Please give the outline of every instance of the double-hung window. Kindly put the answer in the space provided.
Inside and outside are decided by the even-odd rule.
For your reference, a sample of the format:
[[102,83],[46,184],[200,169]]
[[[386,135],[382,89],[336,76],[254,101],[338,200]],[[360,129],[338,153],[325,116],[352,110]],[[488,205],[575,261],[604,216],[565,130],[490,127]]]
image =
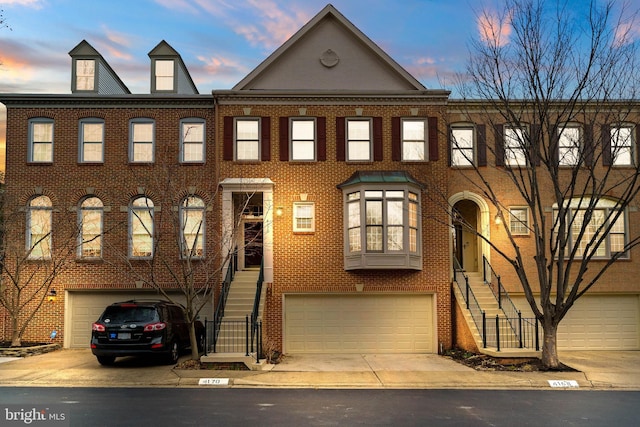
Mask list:
[[155,91],[175,91],[175,84],[174,73],[175,61],[172,59],[164,60],[157,59],[155,62]]
[[346,120],[346,135],[347,161],[372,161],[372,123],[370,119],[351,118]]
[[529,142],[527,136],[527,129],[523,127],[517,127],[507,126],[505,128],[504,141],[504,146],[505,164],[509,166],[527,166],[527,152],[529,148]]
[[291,161],[312,161],[316,160],[316,123],[314,118],[291,118]]
[[78,257],[84,259],[100,258],[102,254],[103,215],[104,206],[101,200],[96,197],[87,197],[81,202],[79,212],[79,225],[80,231],[78,249]]
[[100,119],[84,119],[80,121],[80,127],[79,136],[80,142],[79,151],[80,149],[79,157],[80,163],[99,163],[103,162],[104,156],[104,121]]
[[181,121],[181,138],[180,161],[183,163],[202,163],[205,159],[205,124],[203,120],[197,119],[186,119]]
[[529,209],[526,207],[509,207],[509,216],[510,224],[509,222],[510,232],[514,235],[529,235]]
[[[345,256],[345,269],[374,269],[379,268],[402,269],[422,269],[420,203],[420,185],[407,174],[399,172],[364,172],[360,171],[340,186],[344,194]],[[391,185],[390,180],[396,182]]]
[[581,153],[581,127],[574,125],[567,125],[558,129],[558,162],[559,166],[574,166],[579,165]]
[[96,60],[92,59],[77,59],[75,62],[75,91],[95,91]]
[[411,118],[411,119],[402,119],[402,161],[426,161],[427,125],[426,119]]
[[256,161],[260,160],[260,118],[235,118],[235,138],[236,160],[241,161]]
[[151,199],[144,197],[138,197],[132,201],[129,207],[129,256],[132,258],[138,258],[147,259],[153,257],[154,221],[154,205]]
[[29,140],[28,161],[34,163],[49,163],[53,162],[54,121],[50,119],[40,119],[31,119],[29,122]]
[[205,203],[200,197],[194,196],[184,198],[180,206],[180,214],[182,253],[183,259],[189,259],[202,258],[204,254],[205,213]]
[[149,119],[135,119],[130,122],[130,162],[135,163],[152,163],[154,159],[155,129],[155,124],[153,120]]
[[627,125],[623,125],[619,126],[612,126],[610,129],[611,153],[612,165],[617,166],[633,166],[635,163],[635,155],[633,147],[633,126]]
[[308,232],[310,233],[315,231],[315,204],[312,202],[295,202],[293,206],[293,231],[301,233]]
[[474,136],[474,128],[470,126],[452,126],[450,140],[451,138],[451,165],[459,167],[473,166],[475,163]]
[[52,252],[52,204],[50,199],[46,196],[36,196],[29,201],[27,213],[27,231],[26,235],[27,239],[26,243],[27,255],[27,259],[50,259]]

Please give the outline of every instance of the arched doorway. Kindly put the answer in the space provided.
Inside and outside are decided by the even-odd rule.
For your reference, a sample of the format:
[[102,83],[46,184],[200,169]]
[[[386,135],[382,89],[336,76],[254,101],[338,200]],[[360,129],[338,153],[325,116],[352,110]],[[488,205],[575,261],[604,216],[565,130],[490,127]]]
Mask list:
[[490,226],[488,205],[482,197],[472,192],[465,191],[453,195],[449,200],[451,208],[451,223],[452,231],[451,240],[452,258],[457,259],[462,268],[469,272],[482,271],[483,256],[490,260],[490,247],[488,243]]

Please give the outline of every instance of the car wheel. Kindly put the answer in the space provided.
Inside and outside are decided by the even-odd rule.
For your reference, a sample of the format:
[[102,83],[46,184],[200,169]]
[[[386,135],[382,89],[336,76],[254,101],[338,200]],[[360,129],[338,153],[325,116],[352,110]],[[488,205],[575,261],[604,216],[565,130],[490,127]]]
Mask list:
[[179,356],[179,347],[177,341],[173,341],[171,345],[170,346],[170,351],[167,356],[166,359],[166,363],[169,364],[175,364],[178,362]]
[[100,364],[106,366],[112,365],[114,363],[115,359],[115,357],[113,356],[97,356],[97,359]]

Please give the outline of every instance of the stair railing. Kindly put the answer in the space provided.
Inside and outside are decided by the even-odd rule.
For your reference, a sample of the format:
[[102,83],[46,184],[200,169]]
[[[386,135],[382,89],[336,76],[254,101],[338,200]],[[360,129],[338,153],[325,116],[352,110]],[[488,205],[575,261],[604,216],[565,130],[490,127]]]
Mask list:
[[256,362],[258,362],[262,355],[261,330],[261,323],[258,319],[260,306],[262,297],[262,289],[264,278],[264,260],[261,264],[259,275],[256,284],[256,290],[251,318],[251,349],[254,349],[254,339],[256,346]]
[[220,295],[214,316],[211,335],[207,337],[210,345],[213,347],[213,351],[215,354],[217,340],[222,320],[224,316],[224,312],[231,284],[238,269],[238,256],[237,247],[235,247],[227,263],[227,268],[224,280],[221,285]]
[[468,277],[464,272],[458,260],[453,256],[454,268],[454,280],[462,294],[467,308],[471,314],[477,329],[481,334],[483,341],[483,346],[487,348],[487,337],[486,314],[481,308],[470,286]]

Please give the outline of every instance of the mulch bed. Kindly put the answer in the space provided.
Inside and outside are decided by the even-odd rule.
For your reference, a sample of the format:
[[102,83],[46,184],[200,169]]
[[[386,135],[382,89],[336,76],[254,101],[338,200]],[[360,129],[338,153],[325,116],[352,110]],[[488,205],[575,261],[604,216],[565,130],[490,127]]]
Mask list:
[[57,350],[61,348],[60,344],[44,343],[23,342],[20,347],[11,347],[9,342],[0,342],[0,357],[24,357],[46,353]]
[[501,371],[524,372],[537,372],[535,371],[547,372],[551,371],[558,372],[577,372],[575,369],[563,364],[557,369],[551,369],[544,366],[539,358],[498,358],[483,354],[478,354],[459,349],[452,349],[445,352],[443,356],[479,371]]

